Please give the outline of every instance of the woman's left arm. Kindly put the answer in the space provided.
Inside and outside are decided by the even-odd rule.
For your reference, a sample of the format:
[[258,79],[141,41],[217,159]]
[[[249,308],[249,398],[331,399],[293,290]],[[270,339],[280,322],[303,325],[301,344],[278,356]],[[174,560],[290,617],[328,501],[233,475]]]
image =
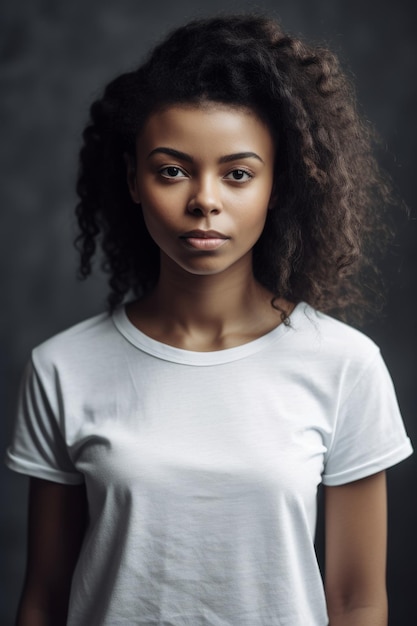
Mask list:
[[329,626],[387,626],[388,615],[386,585],[387,502],[385,471],[345,485],[325,488],[325,529],[326,536],[325,583],[329,620]]

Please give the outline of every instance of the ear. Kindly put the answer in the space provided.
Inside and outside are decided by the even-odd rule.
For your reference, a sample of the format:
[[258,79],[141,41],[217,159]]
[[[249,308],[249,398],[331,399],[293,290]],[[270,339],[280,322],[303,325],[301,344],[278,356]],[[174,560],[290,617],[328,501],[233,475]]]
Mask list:
[[132,156],[128,153],[124,153],[123,157],[126,165],[127,175],[127,182],[130,194],[132,199],[135,204],[140,204],[140,199],[138,189],[137,179],[136,172],[136,165]]

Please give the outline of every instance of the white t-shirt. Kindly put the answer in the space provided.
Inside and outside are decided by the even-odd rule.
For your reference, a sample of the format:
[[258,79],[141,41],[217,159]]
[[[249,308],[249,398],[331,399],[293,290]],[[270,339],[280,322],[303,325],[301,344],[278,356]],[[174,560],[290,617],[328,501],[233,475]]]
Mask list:
[[413,452],[403,425],[390,378],[376,345],[361,333],[300,303],[291,315],[291,326],[281,325],[260,338],[240,346],[215,352],[195,352],[168,346],[146,336],[130,323],[122,306],[111,316],[103,313],[60,334],[35,349],[22,388],[14,438],[7,454],[7,466],[19,472],[64,484],[86,483],[89,506],[89,525],[73,579],[68,620],[70,626],[325,626],[328,622],[322,582],[313,545],[316,520],[317,484],[339,485],[376,473],[408,457]]

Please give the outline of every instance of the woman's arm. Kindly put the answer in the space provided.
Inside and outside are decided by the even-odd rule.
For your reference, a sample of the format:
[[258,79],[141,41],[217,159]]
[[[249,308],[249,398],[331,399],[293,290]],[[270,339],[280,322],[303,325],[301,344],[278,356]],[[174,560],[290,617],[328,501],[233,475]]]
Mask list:
[[86,498],[84,485],[70,486],[33,478],[30,483],[28,533],[28,555],[25,581],[15,626],[64,626],[66,621],[71,580],[83,538],[87,516]]
[[381,472],[370,477],[337,487],[325,487],[325,517],[326,539],[325,584],[330,626],[387,626],[386,564],[387,513],[385,472]]

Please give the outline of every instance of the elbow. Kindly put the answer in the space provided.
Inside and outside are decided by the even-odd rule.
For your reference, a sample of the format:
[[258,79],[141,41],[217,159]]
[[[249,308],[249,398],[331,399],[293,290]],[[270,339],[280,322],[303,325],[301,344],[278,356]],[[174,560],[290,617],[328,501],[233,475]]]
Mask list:
[[387,626],[388,622],[388,602],[386,588],[367,592],[362,589],[353,591],[351,590],[344,592],[326,591],[327,607],[329,619],[329,626]]

